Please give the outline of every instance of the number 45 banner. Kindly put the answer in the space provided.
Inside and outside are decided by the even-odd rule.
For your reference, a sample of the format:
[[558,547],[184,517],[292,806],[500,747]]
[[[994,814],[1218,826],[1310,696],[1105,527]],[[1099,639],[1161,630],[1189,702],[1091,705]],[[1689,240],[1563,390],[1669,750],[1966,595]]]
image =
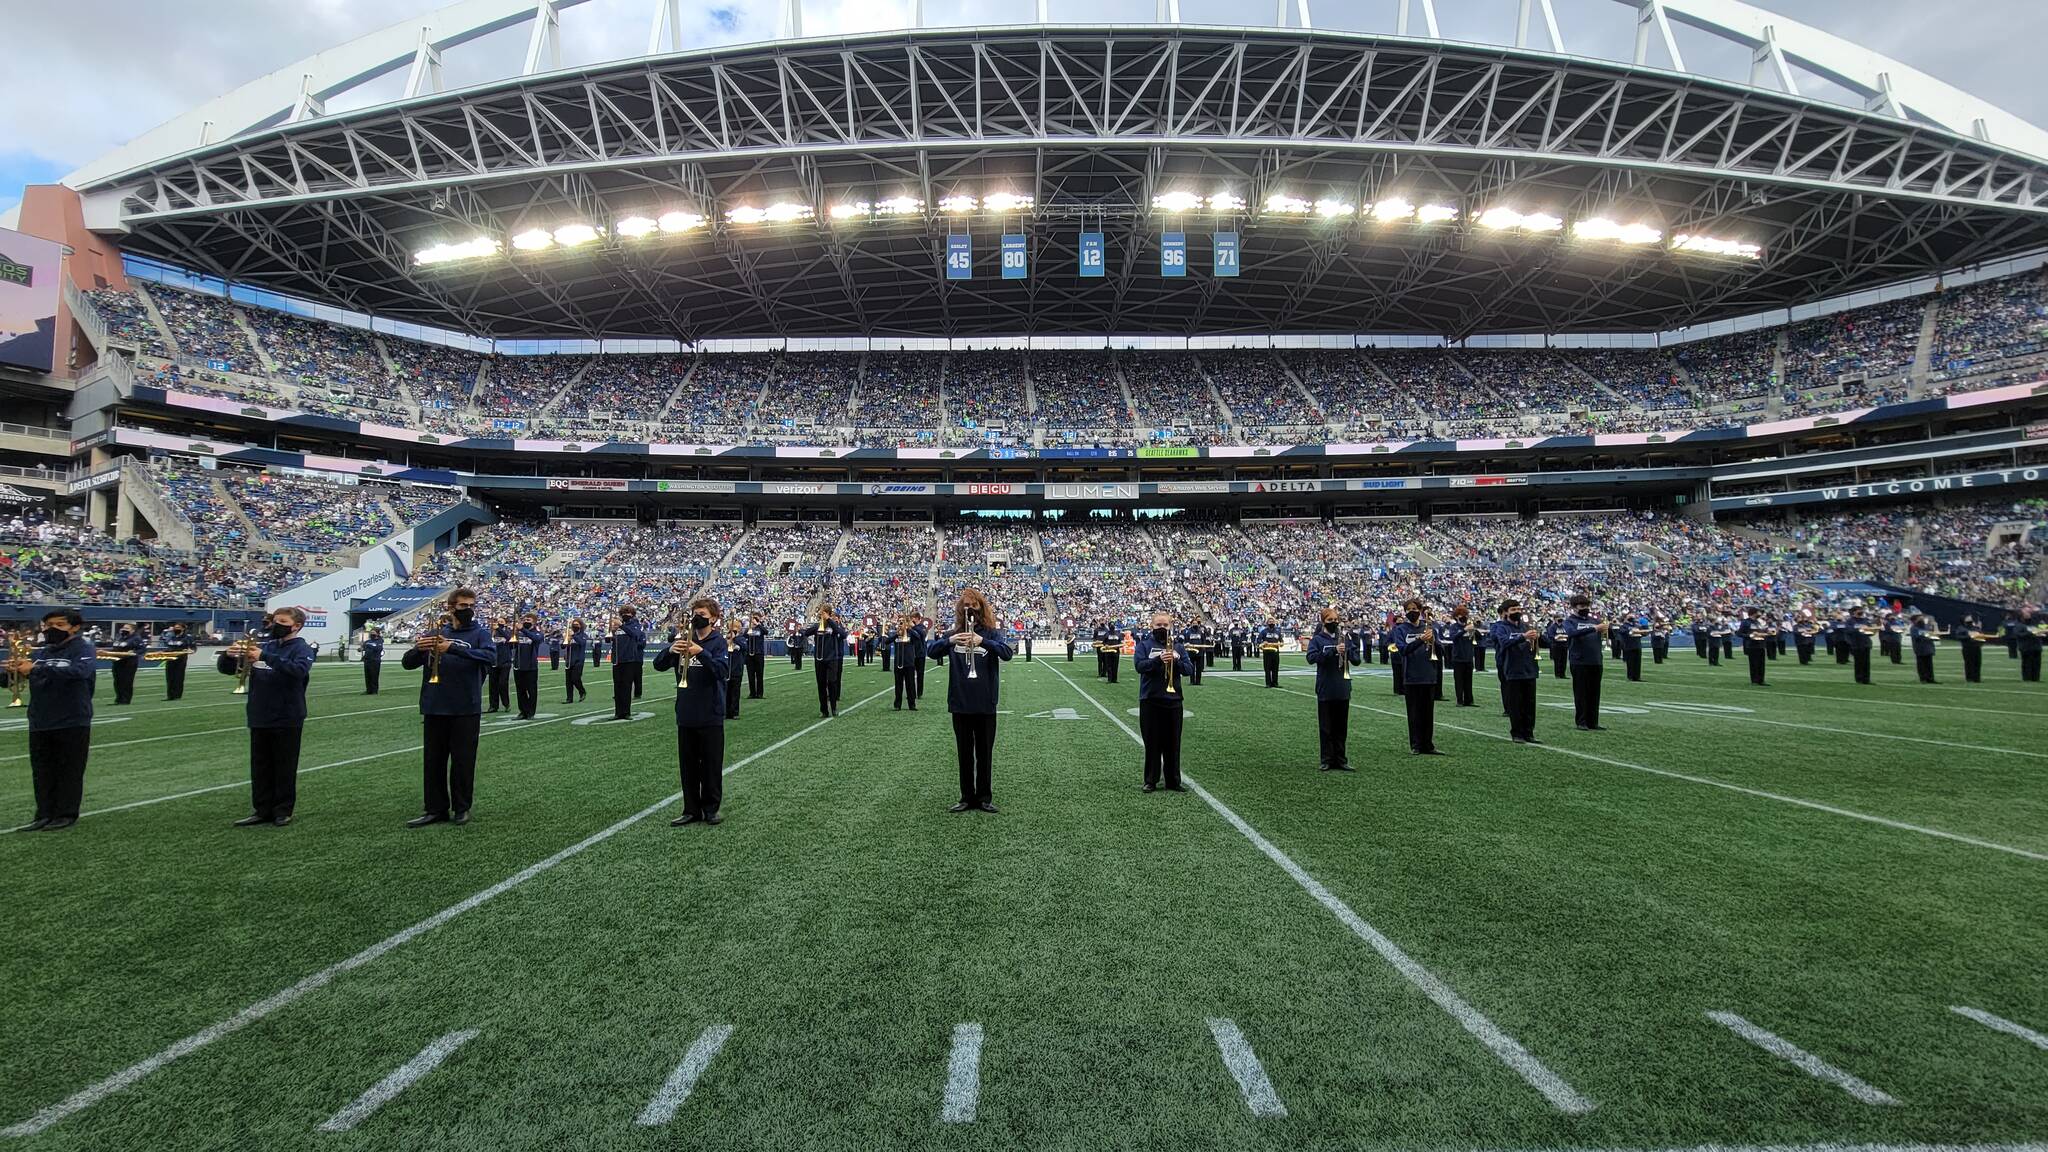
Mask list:
[[971,280],[972,268],[971,236],[964,234],[951,234],[947,236],[946,280]]

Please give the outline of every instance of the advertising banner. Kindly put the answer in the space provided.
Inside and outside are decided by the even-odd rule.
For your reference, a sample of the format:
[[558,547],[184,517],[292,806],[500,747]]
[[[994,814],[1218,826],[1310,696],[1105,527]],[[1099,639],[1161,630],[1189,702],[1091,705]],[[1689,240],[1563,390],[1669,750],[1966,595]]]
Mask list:
[[63,246],[12,230],[0,229],[0,363],[45,373],[54,366],[55,334]]

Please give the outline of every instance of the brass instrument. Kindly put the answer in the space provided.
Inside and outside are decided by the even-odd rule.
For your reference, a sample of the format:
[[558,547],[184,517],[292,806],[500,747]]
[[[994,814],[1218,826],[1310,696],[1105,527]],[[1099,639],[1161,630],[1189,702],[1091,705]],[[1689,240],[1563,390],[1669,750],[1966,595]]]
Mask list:
[[[428,684],[439,684],[440,674],[442,652],[438,649],[430,653],[428,663],[429,671]],[[444,612],[438,616],[434,632],[438,635],[444,635],[443,630],[455,623],[452,613]]]
[[144,653],[141,659],[151,662],[163,662],[187,657],[189,653],[182,651],[158,651]]
[[1178,694],[1175,682],[1178,658],[1170,640],[1166,647],[1166,666],[1167,670],[1165,692],[1169,694]]
[[250,629],[240,643],[241,651],[237,659],[236,686],[230,694],[241,695],[247,694],[247,686],[261,634],[256,630]]
[[[33,645],[29,633],[25,630],[8,633],[9,650],[12,661],[32,660]],[[28,674],[13,673],[9,677],[12,698],[7,708],[23,708],[27,705],[28,685]]]

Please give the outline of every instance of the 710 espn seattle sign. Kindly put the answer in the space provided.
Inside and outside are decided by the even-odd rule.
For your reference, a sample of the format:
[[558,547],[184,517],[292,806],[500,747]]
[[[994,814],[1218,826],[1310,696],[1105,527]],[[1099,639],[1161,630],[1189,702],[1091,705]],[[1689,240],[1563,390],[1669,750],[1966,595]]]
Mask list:
[[1816,503],[1840,503],[2034,483],[2048,480],[2048,467],[2028,467],[1803,490],[1794,492],[1716,498],[1710,503],[1713,511],[1729,511],[1747,508],[1789,506]]

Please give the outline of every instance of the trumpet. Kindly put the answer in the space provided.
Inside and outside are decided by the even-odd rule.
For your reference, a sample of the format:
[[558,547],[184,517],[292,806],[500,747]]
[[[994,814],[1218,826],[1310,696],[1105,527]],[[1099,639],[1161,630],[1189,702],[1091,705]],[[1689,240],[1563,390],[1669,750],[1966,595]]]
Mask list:
[[[427,683],[437,685],[440,681],[440,673],[442,653],[438,649],[429,655],[429,675]],[[435,630],[435,634],[444,634],[444,630],[454,623],[452,613],[443,612],[438,616]]]
[[[8,633],[9,650],[12,661],[32,660],[33,647],[29,633],[24,630]],[[24,708],[27,703],[28,679],[26,674],[10,672],[9,680],[12,698],[7,708]]]
[[240,652],[238,656],[236,676],[236,686],[230,694],[242,695],[247,693],[247,687],[261,633],[253,629],[246,632],[245,637],[239,643]]

